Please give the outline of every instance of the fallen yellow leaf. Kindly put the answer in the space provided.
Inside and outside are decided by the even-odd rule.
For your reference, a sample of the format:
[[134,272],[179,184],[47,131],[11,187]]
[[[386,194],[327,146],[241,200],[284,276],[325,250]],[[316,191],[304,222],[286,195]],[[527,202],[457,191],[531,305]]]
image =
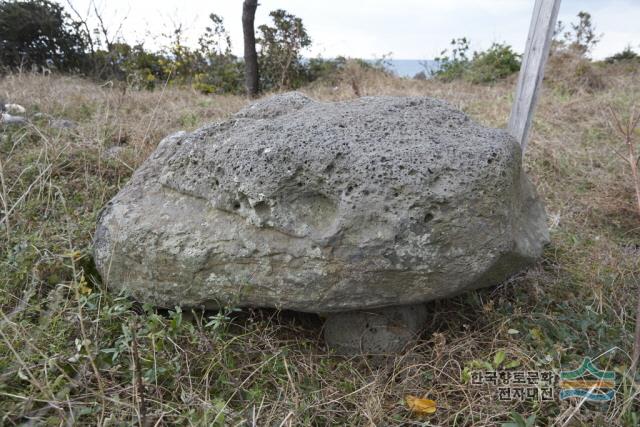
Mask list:
[[428,399],[419,398],[411,395],[405,396],[405,401],[409,410],[413,413],[419,415],[427,415],[435,413],[437,405],[435,401]]

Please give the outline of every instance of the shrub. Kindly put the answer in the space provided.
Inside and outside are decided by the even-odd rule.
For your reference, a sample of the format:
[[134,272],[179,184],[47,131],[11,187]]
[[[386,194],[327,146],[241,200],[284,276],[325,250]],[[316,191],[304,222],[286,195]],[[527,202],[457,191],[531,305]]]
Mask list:
[[630,46],[627,46],[624,50],[609,57],[605,59],[605,62],[612,64],[622,62],[640,61],[640,56],[632,50]]
[[490,83],[506,77],[520,70],[520,55],[514,52],[510,45],[495,42],[487,51],[473,52],[473,57],[469,59],[469,40],[465,38],[453,39],[451,43],[453,47],[450,55],[447,50],[442,51],[441,56],[435,59],[438,63],[438,68],[431,73],[438,78],[447,81],[458,79],[464,79],[476,83]]
[[167,80],[168,76],[165,64],[164,57],[159,54],[145,50],[143,45],[139,44],[131,46],[125,43],[116,43],[111,45],[111,50],[108,52],[99,50],[98,55],[105,55],[107,63],[106,69],[110,76],[105,75],[99,76],[103,79],[108,78],[115,78],[121,81],[126,81],[129,86],[138,89],[153,89],[159,84]]
[[169,46],[163,53],[163,61],[165,72],[169,77],[172,84],[190,85],[197,90],[207,93],[237,92],[241,90],[242,73],[237,60],[230,52],[230,39],[223,25],[223,19],[212,13],[210,17],[214,27],[207,27],[204,35],[200,37],[198,49],[191,49],[182,42],[183,34],[181,27],[175,30]]
[[488,83],[497,81],[519,71],[521,62],[521,55],[515,53],[509,45],[497,43],[494,43],[488,50],[481,52],[475,52],[465,76],[469,80],[474,83]]
[[243,71],[244,73],[243,63],[234,56],[229,55],[216,58],[209,63],[205,71],[195,75],[193,87],[201,92],[206,94],[215,93],[219,94],[224,93],[241,93],[244,91],[243,80]]
[[421,71],[417,73],[413,76],[413,79],[418,80],[425,80],[427,79],[427,75],[426,75],[425,71]]
[[14,69],[25,67],[38,67],[55,68],[66,71],[78,71],[84,66],[87,59],[86,52],[86,34],[80,30],[80,23],[73,21],[60,5],[47,0],[27,0],[23,1],[0,1],[0,62],[5,68]]
[[569,50],[581,56],[586,56],[601,39],[601,35],[596,35],[596,29],[591,19],[590,13],[582,11],[577,14],[578,19],[578,23],[570,23],[570,30],[565,31],[565,26],[562,21],[558,21],[554,34],[554,38],[552,46],[552,54],[558,51]]
[[189,85],[203,93],[238,93],[242,91],[242,64],[231,52],[230,38],[223,24],[223,19],[214,14],[210,14],[211,26],[206,28],[204,34],[198,39],[198,47],[194,49],[185,45],[183,41],[183,32],[181,26],[175,29],[169,42],[169,46],[157,53],[147,51],[140,45],[133,48],[124,49],[125,53],[121,53],[116,49],[112,49],[108,54],[117,65],[116,75],[124,74],[128,83],[134,87],[152,89],[158,84],[166,82],[176,85]]
[[199,39],[197,53],[201,56],[202,66],[196,75],[194,87],[204,93],[239,93],[243,91],[243,64],[231,52],[231,39],[224,26],[223,19],[217,15],[212,13],[209,17],[213,26],[206,27],[205,32]]
[[570,49],[555,52],[550,57],[547,64],[547,70],[545,73],[545,81],[552,87],[562,92],[569,94],[573,94],[579,92],[593,93],[605,88],[606,84],[602,68],[595,65],[579,51]]
[[556,28],[552,45],[550,57],[548,61],[545,79],[553,87],[563,92],[571,94],[582,91],[589,93],[604,89],[606,85],[602,69],[593,64],[588,55],[595,45],[599,42],[600,38],[597,34],[589,13],[581,12],[577,14],[578,22],[570,24],[570,30],[565,32],[563,23],[559,21]]
[[470,61],[468,56],[469,48],[469,40],[463,37],[464,38],[453,39],[450,44],[452,46],[451,53],[446,49],[441,52],[440,56],[434,59],[438,63],[438,67],[432,74],[442,80],[449,81],[456,79],[461,78],[468,68]]
[[315,58],[311,58],[308,62],[304,64],[306,76],[305,77],[308,82],[319,81],[323,83],[334,85],[338,84],[340,74],[347,62],[346,58],[341,56],[333,59]]
[[301,56],[301,50],[311,45],[311,40],[306,31],[301,19],[281,9],[269,13],[274,25],[262,25],[258,27],[259,35],[256,41],[259,47],[259,63],[261,86],[264,90],[299,87],[305,81],[305,68]]
[[44,67],[55,70],[82,74],[98,80],[113,80],[126,82],[128,86],[139,89],[152,89],[163,83],[190,85],[203,93],[236,93],[242,91],[242,63],[231,53],[230,38],[220,17],[214,14],[209,15],[211,23],[199,39],[197,48],[193,49],[184,44],[182,27],[178,27],[172,34],[169,45],[161,51],[146,50],[142,44],[130,45],[124,41],[106,41],[104,49],[94,49],[103,43],[93,43],[86,23],[72,20],[60,5],[49,0],[0,1],[0,63],[7,69],[16,69],[20,67]]

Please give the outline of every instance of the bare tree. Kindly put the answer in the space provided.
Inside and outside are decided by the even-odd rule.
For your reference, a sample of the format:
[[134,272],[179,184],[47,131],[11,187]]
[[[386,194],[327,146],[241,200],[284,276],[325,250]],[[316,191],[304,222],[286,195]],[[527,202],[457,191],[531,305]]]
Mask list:
[[259,76],[254,24],[255,14],[258,4],[257,0],[244,0],[243,4],[242,25],[243,23],[244,45],[245,77],[245,85],[247,90],[247,94],[251,97],[257,96],[259,89]]
[[74,6],[70,0],[67,0],[67,4],[77,17],[78,21],[84,28],[86,32],[87,42],[88,40],[91,55],[95,54],[95,49],[93,39],[91,35],[92,33],[87,23],[87,16],[83,17]]
[[94,12],[99,23],[101,32],[102,32],[108,52],[111,52],[113,44],[109,36],[108,31],[104,23],[102,16],[99,12],[95,3],[95,2],[92,1]]

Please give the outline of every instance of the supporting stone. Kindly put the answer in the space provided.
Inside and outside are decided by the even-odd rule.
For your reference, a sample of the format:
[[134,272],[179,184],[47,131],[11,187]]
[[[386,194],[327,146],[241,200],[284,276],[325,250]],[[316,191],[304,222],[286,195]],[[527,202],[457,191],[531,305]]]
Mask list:
[[325,340],[329,348],[339,354],[347,355],[356,354],[385,354],[398,353],[417,336],[423,327],[427,317],[427,309],[423,304],[390,307],[368,310],[347,312],[330,314],[325,322],[324,331]]

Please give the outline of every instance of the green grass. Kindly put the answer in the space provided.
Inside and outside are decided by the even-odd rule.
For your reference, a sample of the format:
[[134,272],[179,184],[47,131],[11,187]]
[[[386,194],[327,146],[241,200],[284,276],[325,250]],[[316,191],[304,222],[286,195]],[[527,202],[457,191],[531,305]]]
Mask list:
[[[612,68],[606,88],[599,92],[544,90],[525,164],[546,202],[553,240],[538,265],[498,286],[427,304],[432,315],[419,340],[400,355],[383,358],[340,357],[329,354],[322,340],[322,318],[312,315],[261,309],[227,310],[218,313],[184,310],[161,311],[105,289],[92,264],[92,235],[99,210],[114,195],[163,136],[180,129],[191,129],[228,116],[246,103],[242,98],[200,95],[188,89],[170,88],[163,92],[125,92],[69,77],[9,76],[0,81],[0,92],[30,111],[77,121],[76,129],[50,129],[47,116],[34,119],[26,128],[3,128],[0,137],[3,214],[0,243],[0,425],[133,425],[420,425],[493,425],[535,418],[536,425],[636,425],[639,416],[638,387],[627,371],[632,344],[636,296],[640,273],[640,219],[634,211],[630,177],[612,150],[620,144],[601,114],[603,106],[615,100],[622,108],[640,96],[640,75]],[[616,401],[605,405],[529,401],[498,402],[492,389],[469,384],[468,370],[487,365],[514,370],[556,370],[577,368],[583,357],[594,357],[610,351],[598,360],[599,367],[616,370],[619,380]],[[361,94],[429,95],[444,98],[487,125],[500,126],[507,122],[513,81],[483,87],[462,82],[408,81],[361,71],[355,74]],[[408,393],[438,401],[437,413],[423,420],[409,413],[402,401]],[[351,82],[334,89],[318,86],[304,89],[313,96],[328,100],[353,98]],[[114,156],[108,149],[122,147]]]

